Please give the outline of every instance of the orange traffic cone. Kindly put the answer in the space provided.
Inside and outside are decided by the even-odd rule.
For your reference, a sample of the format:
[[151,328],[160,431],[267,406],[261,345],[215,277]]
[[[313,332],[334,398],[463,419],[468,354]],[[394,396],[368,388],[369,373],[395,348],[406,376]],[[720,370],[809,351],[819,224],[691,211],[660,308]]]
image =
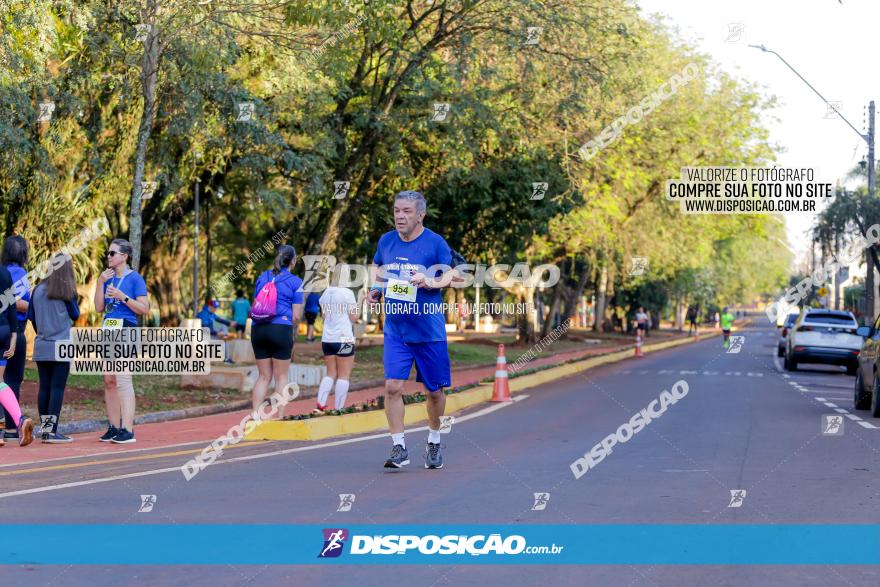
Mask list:
[[642,349],[642,340],[639,332],[637,332],[637,336],[635,348],[635,357],[640,358],[644,356]]
[[508,381],[508,376],[503,344],[499,344],[494,383],[493,395],[490,401],[497,402],[511,401],[510,391]]

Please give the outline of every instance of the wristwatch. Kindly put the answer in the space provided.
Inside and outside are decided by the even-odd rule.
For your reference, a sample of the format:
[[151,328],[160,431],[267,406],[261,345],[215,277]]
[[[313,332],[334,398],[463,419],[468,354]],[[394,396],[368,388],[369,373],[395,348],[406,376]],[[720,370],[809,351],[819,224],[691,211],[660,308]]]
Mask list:
[[126,296],[123,301],[123,302],[127,304],[130,301],[130,297]]

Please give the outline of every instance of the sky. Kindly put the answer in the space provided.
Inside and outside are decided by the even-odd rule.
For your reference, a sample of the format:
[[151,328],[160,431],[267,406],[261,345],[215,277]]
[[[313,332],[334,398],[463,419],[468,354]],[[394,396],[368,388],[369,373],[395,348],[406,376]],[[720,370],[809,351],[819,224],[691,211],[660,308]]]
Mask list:
[[[867,131],[867,104],[872,99],[880,100],[880,77],[870,75],[880,54],[875,28],[880,16],[880,2],[875,0],[653,0],[635,0],[645,14],[661,13],[667,17],[667,24],[677,26],[681,37],[712,58],[726,73],[757,84],[764,95],[776,95],[779,104],[765,119],[771,141],[784,149],[778,156],[779,166],[814,169],[817,180],[835,182],[843,179],[859,161],[867,156],[867,145],[854,130],[828,110],[824,102],[774,55],[750,48],[749,44],[762,45],[777,52],[829,101],[840,102],[838,109],[862,134]],[[809,242],[806,232],[813,222],[816,213],[798,213],[785,216],[789,245],[801,256],[808,250]]]

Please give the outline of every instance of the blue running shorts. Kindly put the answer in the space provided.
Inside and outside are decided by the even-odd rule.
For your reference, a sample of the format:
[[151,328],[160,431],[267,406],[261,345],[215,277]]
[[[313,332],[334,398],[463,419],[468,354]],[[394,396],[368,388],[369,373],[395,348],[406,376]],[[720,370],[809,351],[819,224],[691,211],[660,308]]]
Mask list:
[[445,340],[439,341],[406,343],[401,338],[385,333],[384,338],[384,347],[383,358],[385,379],[408,380],[414,362],[416,367],[416,380],[424,384],[428,391],[434,392],[451,385],[451,371],[447,344]]

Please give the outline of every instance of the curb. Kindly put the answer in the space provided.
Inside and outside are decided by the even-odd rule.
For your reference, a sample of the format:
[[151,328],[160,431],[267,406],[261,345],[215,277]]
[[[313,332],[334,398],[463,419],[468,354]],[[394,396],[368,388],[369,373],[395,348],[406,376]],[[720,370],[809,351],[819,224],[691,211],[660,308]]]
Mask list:
[[[251,407],[251,399],[224,404],[215,404],[182,409],[148,413],[135,418],[135,425],[164,422],[182,419],[192,418],[247,409]],[[100,431],[106,429],[109,423],[105,418],[101,420],[80,420],[59,423],[58,432],[67,435]],[[349,391],[357,391],[377,387],[384,387],[384,379],[375,379],[357,383],[351,386]],[[299,399],[309,399],[317,396],[317,387],[310,392],[302,393]],[[469,366],[465,369],[476,369],[494,367],[495,363]]]
[[[235,411],[251,407],[251,400],[242,400],[234,403],[194,407],[176,410],[149,413],[135,418],[134,424],[136,425],[170,421],[212,415],[220,413]],[[82,420],[59,424],[58,431],[64,435],[92,432],[103,430],[108,426],[109,422],[105,420]]]
[[[384,410],[373,411],[292,421],[266,421],[249,427],[245,435],[245,440],[319,440],[333,437],[377,431],[387,428]],[[518,392],[607,363],[617,362],[632,357],[632,347],[560,366],[547,368],[536,373],[521,376],[508,380],[511,393]],[[446,415],[489,400],[492,396],[494,386],[493,382],[480,385],[473,389],[447,396],[446,401]],[[409,406],[405,411],[404,424],[411,425],[427,419],[425,402]],[[647,353],[695,342],[692,338],[688,337],[644,346],[642,351]]]

